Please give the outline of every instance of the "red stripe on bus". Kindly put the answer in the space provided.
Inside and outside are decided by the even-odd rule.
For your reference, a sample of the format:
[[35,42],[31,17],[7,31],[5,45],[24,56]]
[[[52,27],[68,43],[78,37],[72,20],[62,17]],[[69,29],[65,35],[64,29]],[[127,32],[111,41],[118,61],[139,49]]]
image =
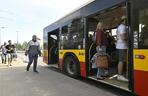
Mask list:
[[63,67],[63,63],[62,65],[63,59],[60,59],[59,57],[59,64],[58,65],[59,69],[61,69],[62,71]]
[[44,56],[43,59],[43,63],[44,61],[47,65],[48,63],[48,57]]
[[80,62],[80,74],[82,77],[86,77],[86,66],[85,62]]
[[136,94],[142,96],[148,96],[148,89],[147,91],[148,87],[148,71],[144,71],[134,70],[134,89]]

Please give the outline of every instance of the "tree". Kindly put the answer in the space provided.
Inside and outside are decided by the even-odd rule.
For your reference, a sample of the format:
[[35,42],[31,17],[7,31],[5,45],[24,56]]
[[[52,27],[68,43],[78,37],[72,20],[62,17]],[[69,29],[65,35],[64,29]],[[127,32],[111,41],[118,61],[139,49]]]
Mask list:
[[28,43],[25,41],[24,41],[22,45],[22,50],[26,50],[26,48]]
[[15,44],[16,50],[18,51],[22,51],[22,46],[19,42],[18,44]]

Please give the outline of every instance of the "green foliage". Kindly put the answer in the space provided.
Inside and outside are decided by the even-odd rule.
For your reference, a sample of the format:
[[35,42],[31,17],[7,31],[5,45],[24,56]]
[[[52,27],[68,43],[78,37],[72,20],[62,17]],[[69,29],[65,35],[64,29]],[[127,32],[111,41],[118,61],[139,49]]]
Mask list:
[[22,45],[22,49],[25,50],[26,50],[27,44],[28,44],[25,40]]
[[25,50],[27,46],[27,42],[25,40],[22,44],[20,43],[15,44],[17,52],[18,51],[25,51]]

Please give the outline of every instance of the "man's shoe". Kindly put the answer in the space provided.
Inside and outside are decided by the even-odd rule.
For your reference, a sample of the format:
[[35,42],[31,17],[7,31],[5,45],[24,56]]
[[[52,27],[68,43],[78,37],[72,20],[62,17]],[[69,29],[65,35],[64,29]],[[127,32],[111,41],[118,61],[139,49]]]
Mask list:
[[27,64],[26,71],[29,71],[30,66],[28,65]]
[[117,80],[121,81],[128,82],[128,78],[127,80],[124,76],[121,75],[118,75],[117,78]]
[[38,73],[40,73],[36,70],[33,72]]
[[29,68],[26,68],[26,71],[29,71]]

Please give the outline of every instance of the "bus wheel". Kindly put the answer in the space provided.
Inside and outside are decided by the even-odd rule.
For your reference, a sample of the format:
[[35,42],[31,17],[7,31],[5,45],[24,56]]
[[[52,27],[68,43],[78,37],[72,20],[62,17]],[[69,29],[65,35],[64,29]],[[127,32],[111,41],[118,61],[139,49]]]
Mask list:
[[77,78],[79,77],[80,70],[79,63],[78,59],[76,57],[69,55],[68,57],[67,55],[64,61],[65,69],[66,72],[70,77]]

